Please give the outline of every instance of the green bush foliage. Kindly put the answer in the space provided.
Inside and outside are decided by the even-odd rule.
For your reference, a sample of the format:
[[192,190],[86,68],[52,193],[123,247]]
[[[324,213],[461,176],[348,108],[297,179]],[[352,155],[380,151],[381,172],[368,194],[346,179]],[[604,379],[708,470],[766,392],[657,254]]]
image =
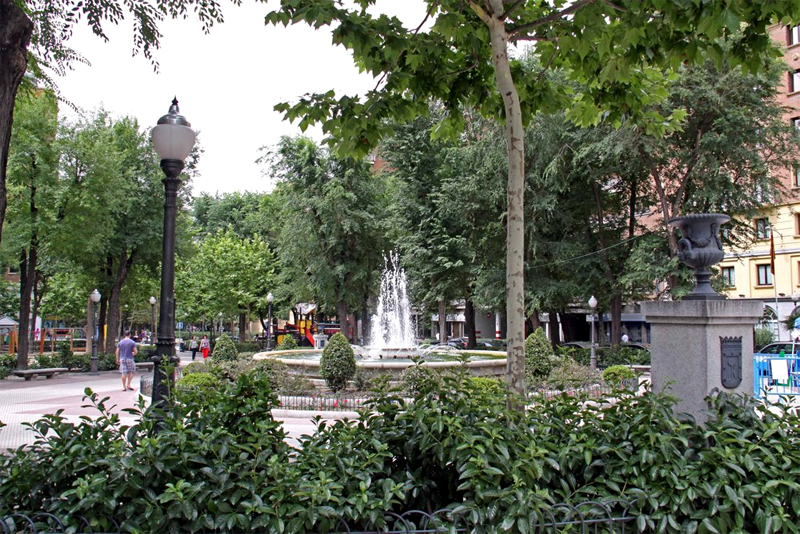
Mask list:
[[553,368],[547,377],[527,381],[526,384],[529,390],[543,389],[564,391],[577,389],[602,383],[602,378],[600,372],[592,369],[587,365],[583,365],[568,357],[556,357],[553,361]]
[[177,398],[183,403],[206,404],[210,392],[220,387],[221,383],[220,379],[210,373],[201,373],[195,372],[183,376],[176,382],[176,390]]
[[[597,347],[596,352],[598,368],[602,369],[615,365],[650,365],[651,360],[649,351],[638,348],[620,345],[612,347]],[[586,349],[571,347],[559,347],[559,353],[564,356],[569,356],[577,362],[588,366],[590,363],[590,349]]]
[[227,361],[236,361],[238,358],[238,352],[234,342],[228,335],[223,333],[217,338],[212,355],[213,359],[218,362]]
[[184,376],[197,373],[211,373],[213,367],[204,362],[195,361],[190,363],[184,367],[183,366],[182,373]]
[[260,347],[258,343],[254,342],[245,342],[235,341],[235,345],[238,353],[243,353],[247,352],[251,353],[255,353],[260,351]]
[[626,380],[630,380],[636,377],[635,373],[627,366],[623,365],[615,365],[605,369],[602,373],[603,381],[610,385],[619,386]]
[[347,382],[352,379],[356,372],[356,362],[354,352],[347,339],[340,333],[336,333],[330,338],[323,351],[320,361],[320,374],[325,380],[328,387],[335,392],[347,388]]
[[17,361],[16,356],[12,355],[7,355],[3,354],[5,355],[0,355],[0,379],[3,379],[10,375],[12,371],[16,369],[17,365]]
[[774,341],[774,333],[771,328],[763,327],[758,327],[754,329],[755,336],[754,347],[757,351]]
[[287,334],[283,336],[281,342],[276,348],[276,350],[294,350],[298,348],[298,344],[292,335]]
[[537,378],[546,377],[552,369],[553,349],[542,328],[538,328],[528,336],[525,342],[525,365],[526,379],[533,380]]
[[417,362],[416,365],[406,368],[401,375],[401,381],[406,392],[413,394],[429,391],[438,387],[441,380],[441,375],[433,368],[421,365],[421,362]]
[[531,531],[531,518],[546,513],[553,503],[592,500],[608,503],[610,514],[620,516],[619,500],[631,503],[637,531],[670,533],[697,532],[796,532],[800,526],[800,418],[791,407],[721,394],[709,398],[709,422],[700,425],[674,415],[674,398],[649,392],[639,396],[617,392],[614,402],[586,402],[585,397],[564,395],[538,401],[526,410],[508,410],[506,391],[460,374],[446,376],[408,401],[405,393],[385,390],[360,411],[359,421],[320,423],[313,435],[301,438],[296,449],[287,446],[285,433],[270,414],[278,404],[267,377],[258,370],[240,375],[237,381],[205,390],[203,402],[171,405],[169,416],[150,407],[141,423],[129,429],[91,394],[105,417],[70,424],[61,414],[48,415],[30,426],[38,435],[37,443],[0,456],[0,517],[18,511],[42,511],[68,518],[85,517],[96,531],[174,532],[274,530],[286,534],[337,530],[341,518],[354,530],[382,530],[388,511],[451,509],[463,517],[466,530],[523,534]]

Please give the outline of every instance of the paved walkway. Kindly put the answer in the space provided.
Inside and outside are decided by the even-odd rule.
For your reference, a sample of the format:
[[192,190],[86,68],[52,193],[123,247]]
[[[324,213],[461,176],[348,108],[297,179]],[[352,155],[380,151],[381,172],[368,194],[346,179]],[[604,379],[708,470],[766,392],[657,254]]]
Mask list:
[[[122,424],[131,425],[137,423],[137,418],[123,411],[126,408],[135,408],[140,398],[149,399],[138,394],[140,377],[150,375],[151,371],[137,372],[133,380],[134,391],[122,391],[120,376],[117,371],[106,371],[94,376],[87,373],[67,373],[49,379],[39,378],[28,381],[17,377],[9,377],[0,381],[0,421],[8,425],[0,429],[0,451],[34,442],[36,435],[22,424],[37,421],[42,415],[56,413],[59,409],[63,409],[62,415],[72,422],[79,422],[81,416],[98,416],[97,410],[85,399],[84,389],[90,387],[101,399],[107,396],[106,407],[119,414]],[[311,434],[314,430],[313,417],[320,414],[314,412],[301,412],[285,410],[273,410],[273,417],[283,422],[283,426],[293,444],[302,434]],[[326,413],[321,414],[326,419],[334,419],[342,417],[356,417],[354,413]],[[181,353],[182,364],[191,362],[190,352]]]

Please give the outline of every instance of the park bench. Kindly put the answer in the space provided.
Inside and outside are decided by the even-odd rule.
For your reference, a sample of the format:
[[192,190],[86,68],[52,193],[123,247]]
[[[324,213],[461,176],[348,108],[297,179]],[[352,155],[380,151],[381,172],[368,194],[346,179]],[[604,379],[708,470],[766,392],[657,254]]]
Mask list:
[[28,381],[42,375],[49,379],[59,374],[68,372],[68,368],[44,368],[42,369],[37,369],[17,370],[13,371],[13,375],[23,377],[27,381]]
[[145,361],[147,362],[136,362],[136,366],[137,370],[152,370],[154,365],[154,363],[150,361]]

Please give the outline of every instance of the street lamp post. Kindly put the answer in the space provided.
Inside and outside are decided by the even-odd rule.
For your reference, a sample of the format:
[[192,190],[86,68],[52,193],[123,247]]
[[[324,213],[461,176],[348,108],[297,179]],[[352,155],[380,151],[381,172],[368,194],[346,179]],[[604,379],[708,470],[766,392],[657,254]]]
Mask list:
[[274,347],[273,343],[272,330],[272,309],[274,298],[273,292],[269,292],[267,296],[268,306],[267,342],[266,347],[267,350],[272,350]]
[[98,374],[98,355],[97,351],[98,339],[98,331],[97,316],[96,312],[97,304],[101,299],[101,295],[96,287],[90,295],[91,307],[91,317],[92,321],[91,330],[92,341],[91,350],[91,374],[96,375]]
[[589,300],[588,303],[591,309],[591,335],[590,358],[590,365],[592,369],[597,370],[597,361],[595,341],[595,310],[598,302],[596,298],[592,295]]
[[161,117],[152,131],[152,140],[154,148],[160,158],[160,165],[165,175],[163,182],[165,190],[164,221],[162,251],[161,285],[157,347],[154,364],[152,404],[160,404],[167,397],[170,385],[159,363],[172,363],[175,359],[175,327],[174,286],[175,264],[175,243],[177,204],[177,193],[181,182],[179,177],[182,170],[195,142],[195,134],[190,124],[179,112],[178,101],[174,98],[167,114]]
[[155,336],[155,305],[157,301],[156,297],[151,296],[149,300],[151,307],[151,331],[150,335],[151,339]]

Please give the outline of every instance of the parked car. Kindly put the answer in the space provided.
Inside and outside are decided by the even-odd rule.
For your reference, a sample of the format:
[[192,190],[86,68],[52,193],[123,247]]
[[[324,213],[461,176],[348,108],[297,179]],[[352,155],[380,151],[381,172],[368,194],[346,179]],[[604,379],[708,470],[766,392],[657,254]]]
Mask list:
[[786,355],[793,355],[800,352],[800,343],[790,342],[777,342],[769,344],[756,351],[756,354],[771,355],[777,355],[782,352]]

